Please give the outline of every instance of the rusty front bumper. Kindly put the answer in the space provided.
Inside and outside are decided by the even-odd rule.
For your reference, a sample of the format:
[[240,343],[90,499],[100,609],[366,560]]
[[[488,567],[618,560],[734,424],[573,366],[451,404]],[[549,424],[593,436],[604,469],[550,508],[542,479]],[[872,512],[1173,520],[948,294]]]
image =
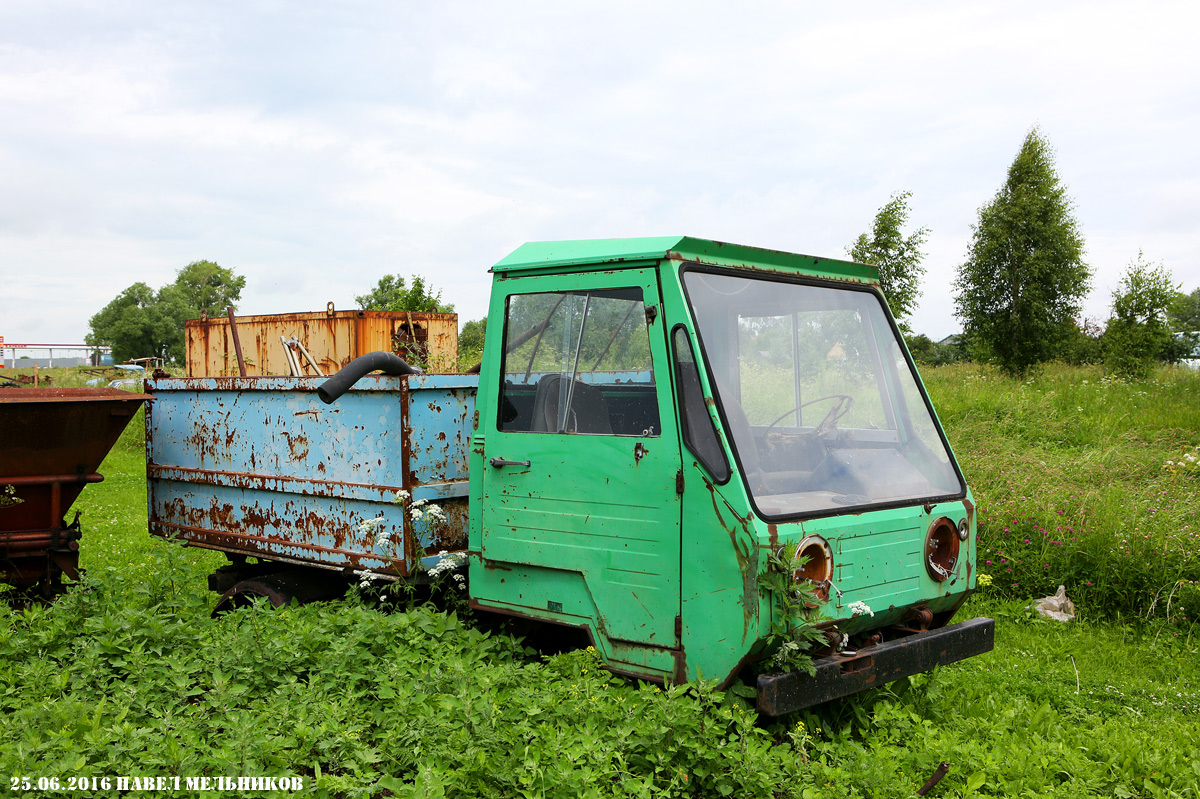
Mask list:
[[814,676],[796,672],[758,677],[758,709],[767,715],[777,716],[884,685],[897,679],[990,651],[994,645],[994,620],[987,618],[975,619],[911,635],[863,649],[852,655],[842,654],[820,659],[815,662],[817,671]]

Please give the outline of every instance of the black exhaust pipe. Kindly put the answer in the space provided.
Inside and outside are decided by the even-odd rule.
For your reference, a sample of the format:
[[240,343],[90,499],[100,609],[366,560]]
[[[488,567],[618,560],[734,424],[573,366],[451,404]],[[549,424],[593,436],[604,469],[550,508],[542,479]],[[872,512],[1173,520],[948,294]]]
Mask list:
[[317,390],[320,399],[326,404],[331,404],[352,387],[361,378],[372,371],[381,371],[387,375],[400,375],[423,374],[422,370],[409,364],[392,353],[377,351],[360,356],[352,361],[324,382]]

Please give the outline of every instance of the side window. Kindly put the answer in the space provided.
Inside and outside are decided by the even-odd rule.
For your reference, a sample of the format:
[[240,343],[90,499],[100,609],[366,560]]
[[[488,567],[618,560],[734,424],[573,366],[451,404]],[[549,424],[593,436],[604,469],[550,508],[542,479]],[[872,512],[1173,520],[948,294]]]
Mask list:
[[642,291],[639,287],[624,289],[513,295],[508,298],[505,318],[504,361],[497,427],[501,431],[632,436],[659,436],[660,422]]
[[678,325],[672,335],[674,364],[678,394],[678,404],[680,423],[684,445],[713,476],[718,483],[725,483],[731,475],[730,470],[707,407],[699,377],[697,364],[685,329]]

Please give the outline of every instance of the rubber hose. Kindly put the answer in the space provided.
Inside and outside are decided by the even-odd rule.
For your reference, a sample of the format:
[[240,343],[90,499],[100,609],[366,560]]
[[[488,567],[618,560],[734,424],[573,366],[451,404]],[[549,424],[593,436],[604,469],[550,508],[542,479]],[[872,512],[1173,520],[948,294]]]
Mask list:
[[391,375],[400,375],[423,374],[422,370],[409,364],[392,353],[379,351],[359,356],[325,381],[317,390],[320,399],[326,404],[331,404],[346,392],[362,377],[373,371],[379,371]]

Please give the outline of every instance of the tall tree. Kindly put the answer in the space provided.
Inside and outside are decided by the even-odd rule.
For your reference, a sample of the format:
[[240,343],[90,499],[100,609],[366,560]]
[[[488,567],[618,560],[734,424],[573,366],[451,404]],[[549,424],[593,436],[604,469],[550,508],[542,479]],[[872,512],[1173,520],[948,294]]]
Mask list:
[[204,312],[214,315],[224,314],[226,308],[239,298],[246,279],[210,261],[196,261],[180,270],[175,281],[156,291],[143,282],[136,283],[124,290],[90,320],[90,331],[84,339],[88,345],[112,347],[114,360],[120,361],[138,357],[159,357],[181,363],[185,357],[184,323],[189,319],[198,317]]
[[1084,245],[1071,203],[1055,169],[1052,148],[1036,126],[1027,135],[1008,172],[1006,182],[989,204],[982,207],[965,263],[959,266],[956,282],[956,312],[973,347],[1012,374],[1021,374],[1054,357],[1079,311],[1092,274],[1083,259]]
[[235,306],[246,283],[246,278],[235,274],[232,270],[224,268],[212,261],[202,260],[193,262],[179,270],[174,284],[181,292],[184,300],[194,308],[198,316],[202,312],[212,316],[224,315],[228,306]]
[[1200,331],[1200,287],[1187,294],[1179,292],[1174,298],[1168,310],[1169,321],[1173,332],[1195,332]]
[[427,284],[423,276],[413,276],[410,285],[404,276],[396,275],[385,275],[371,292],[354,298],[362,310],[429,312],[453,313],[454,305],[441,302],[441,290],[435,290]]
[[1113,313],[1108,323],[1104,337],[1105,361],[1108,367],[1119,374],[1140,379],[1147,377],[1156,362],[1176,362],[1186,355],[1191,345],[1173,336],[1168,324],[1168,311],[1180,292],[1170,272],[1163,264],[1146,262],[1140,251],[1137,258],[1129,264],[1113,294]]
[[168,297],[163,298],[145,283],[138,282],[124,290],[90,320],[90,331],[85,338],[86,344],[111,346],[115,362],[120,362],[139,357],[160,357],[173,360],[183,360],[183,323],[188,317],[186,306],[179,301],[178,293],[164,288]]
[[854,261],[875,266],[879,269],[881,286],[893,315],[905,330],[908,326],[903,320],[913,312],[920,291],[920,282],[925,270],[921,263],[925,253],[921,249],[929,234],[929,228],[920,227],[905,238],[901,230],[908,223],[910,191],[893,193],[891,200],[876,213],[870,234],[862,233],[846,251]]

